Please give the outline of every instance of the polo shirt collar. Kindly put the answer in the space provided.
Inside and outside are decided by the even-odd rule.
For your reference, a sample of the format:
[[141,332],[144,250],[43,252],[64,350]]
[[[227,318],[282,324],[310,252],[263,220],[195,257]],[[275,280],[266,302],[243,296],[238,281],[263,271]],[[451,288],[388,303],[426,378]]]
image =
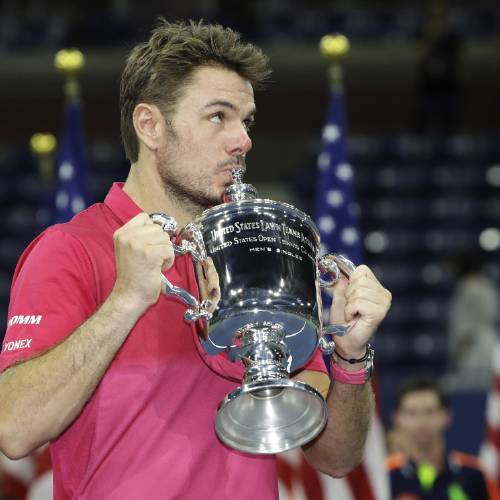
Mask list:
[[131,219],[143,211],[123,189],[124,183],[122,182],[114,182],[104,201],[104,203],[124,225],[126,223]]

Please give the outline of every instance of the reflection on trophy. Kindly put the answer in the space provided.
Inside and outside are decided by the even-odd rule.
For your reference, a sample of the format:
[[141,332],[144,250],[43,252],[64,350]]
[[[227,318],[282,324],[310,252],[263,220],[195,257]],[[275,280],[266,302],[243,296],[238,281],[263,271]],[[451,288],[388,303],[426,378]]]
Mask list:
[[[218,437],[226,444],[240,451],[262,454],[281,452],[307,443],[321,432],[327,421],[326,403],[320,393],[306,383],[290,380],[290,374],[304,366],[313,355],[318,346],[330,353],[335,345],[327,340],[325,334],[346,334],[348,325],[322,326],[321,288],[331,286],[339,279],[341,273],[347,276],[354,270],[354,265],[342,256],[334,255],[319,256],[320,241],[317,227],[308,215],[289,204],[258,198],[255,187],[241,182],[241,169],[233,169],[233,185],[227,188],[221,204],[207,210],[182,230],[180,244],[173,244],[176,254],[190,254],[194,260],[201,302],[184,290],[172,284],[164,277],[166,293],[179,297],[188,306],[184,317],[189,321],[204,320],[204,332],[200,341],[208,354],[213,356],[225,351],[231,361],[244,364],[245,372],[242,385],[224,398],[219,407],[215,426]],[[172,235],[176,232],[176,222],[165,214],[151,214],[152,219]]]

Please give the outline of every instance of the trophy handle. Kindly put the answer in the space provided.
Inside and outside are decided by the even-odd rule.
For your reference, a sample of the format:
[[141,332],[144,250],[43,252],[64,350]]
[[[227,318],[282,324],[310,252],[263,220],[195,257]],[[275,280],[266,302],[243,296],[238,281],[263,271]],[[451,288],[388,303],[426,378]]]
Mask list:
[[[196,321],[199,319],[210,320],[212,316],[208,309],[212,305],[210,300],[205,300],[200,303],[197,299],[188,292],[182,288],[172,284],[162,273],[161,278],[164,285],[164,293],[168,295],[176,296],[189,307],[185,312],[184,317],[187,321]],[[206,253],[204,253],[204,246],[196,245],[197,241],[193,243],[192,241],[182,240],[180,246],[172,241],[175,255],[183,255],[190,253],[196,262],[200,262],[206,258]],[[154,223],[160,225],[163,230],[172,238],[174,237],[177,229],[177,222],[173,217],[162,213],[151,213],[150,217]],[[185,227],[191,233],[196,233],[194,225],[189,224]]]
[[[338,282],[342,275],[349,279],[356,267],[351,261],[344,256],[339,254],[327,254],[319,258],[318,264],[320,288],[327,288],[331,287]],[[323,327],[322,331],[322,335],[319,341],[320,347],[325,354],[331,354],[335,348],[335,344],[333,340],[328,341],[325,335],[337,335],[342,336],[348,333],[352,325],[346,324],[333,324]],[[329,280],[323,277],[324,274],[329,275]]]
[[[351,275],[357,267],[348,259],[342,255],[329,253],[319,258],[318,264],[320,275],[319,281],[322,288],[327,288],[332,286],[340,280],[340,275],[342,274],[349,279]],[[321,276],[325,274],[330,274],[330,279],[326,279]]]

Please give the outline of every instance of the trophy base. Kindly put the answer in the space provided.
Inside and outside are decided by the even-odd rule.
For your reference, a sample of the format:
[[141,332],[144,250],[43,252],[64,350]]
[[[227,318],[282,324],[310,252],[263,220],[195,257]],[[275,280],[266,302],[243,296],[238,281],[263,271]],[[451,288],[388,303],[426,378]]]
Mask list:
[[323,430],[328,418],[326,404],[321,394],[312,387],[302,382],[282,379],[278,380],[252,382],[243,385],[226,396],[220,405],[216,420],[216,433],[223,443],[239,451],[256,454],[274,454],[298,447],[312,440]]

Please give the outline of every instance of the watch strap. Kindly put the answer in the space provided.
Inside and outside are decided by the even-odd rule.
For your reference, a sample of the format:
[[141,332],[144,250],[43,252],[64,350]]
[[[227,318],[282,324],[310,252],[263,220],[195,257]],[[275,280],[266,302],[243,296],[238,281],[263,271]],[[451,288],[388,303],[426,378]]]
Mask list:
[[366,363],[362,369],[355,371],[349,371],[339,366],[332,355],[331,370],[332,379],[345,384],[361,385],[369,381],[372,376],[373,372],[374,351],[370,344],[367,344],[367,354],[363,359]]

